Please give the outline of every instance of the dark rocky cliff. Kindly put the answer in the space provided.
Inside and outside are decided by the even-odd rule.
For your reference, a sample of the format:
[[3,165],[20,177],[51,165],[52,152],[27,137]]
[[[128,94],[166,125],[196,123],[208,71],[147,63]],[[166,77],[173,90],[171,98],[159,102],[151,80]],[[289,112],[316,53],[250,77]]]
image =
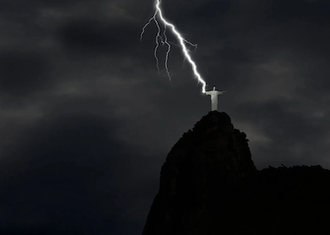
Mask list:
[[142,235],[179,234],[201,234],[218,223],[209,218],[218,218],[218,211],[223,203],[224,195],[228,192],[228,188],[231,188],[241,179],[257,171],[252,161],[250,152],[245,134],[235,129],[231,123],[230,117],[225,113],[220,113],[214,110],[197,122],[193,130],[189,130],[174,146],[168,155],[166,161],[162,167],[160,181],[160,189],[153,203]]
[[330,172],[319,166],[314,167],[272,168],[257,171],[253,163],[245,134],[234,128],[228,115],[214,111],[205,116],[174,145],[161,169],[160,188],[152,204],[142,235],[179,235],[254,234],[299,234],[307,231],[311,233],[320,232],[327,228],[330,205],[328,201],[330,196]]

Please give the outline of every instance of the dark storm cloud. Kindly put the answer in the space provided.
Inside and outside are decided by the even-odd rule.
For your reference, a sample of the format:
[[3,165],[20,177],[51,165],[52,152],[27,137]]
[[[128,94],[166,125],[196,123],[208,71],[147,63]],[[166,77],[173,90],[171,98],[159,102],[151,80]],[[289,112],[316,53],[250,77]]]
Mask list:
[[[0,175],[2,179],[0,192],[3,202],[0,206],[1,233],[10,226],[31,227],[18,232],[44,232],[61,230],[61,234],[140,234],[153,198],[157,192],[160,168],[173,144],[209,110],[209,97],[203,96],[187,62],[183,65],[183,57],[175,39],[168,28],[168,37],[173,44],[169,62],[172,79],[171,84],[163,70],[158,76],[154,56],[156,28],[153,23],[147,28],[141,44],[139,38],[142,28],[154,11],[153,0],[133,1],[50,1],[34,0],[30,1],[1,1],[2,24],[0,64],[0,113],[2,122],[0,126],[2,139]],[[163,0],[164,15],[190,41],[199,45],[193,54],[202,75],[210,86],[214,85],[228,91],[219,99],[219,109],[228,113],[232,118],[234,126],[247,133],[255,163],[260,168],[270,165],[289,164],[323,164],[328,168],[329,119],[329,73],[328,68],[330,31],[328,13],[330,8],[328,1],[218,1],[191,1]],[[159,53],[161,70],[166,50],[163,46]],[[20,101],[20,106],[15,105],[13,100]]]
[[[91,234],[88,232],[106,229],[112,231],[118,223],[117,219],[120,209],[116,204],[120,190],[116,177],[123,168],[130,153],[125,146],[114,138],[114,133],[118,130],[113,120],[110,124],[108,119],[84,112],[80,110],[69,113],[65,111],[61,115],[58,109],[49,112],[50,116],[43,121],[27,129],[21,136],[21,141],[8,149],[5,156],[2,156],[1,173],[2,202],[0,215],[1,219],[0,228],[15,227],[51,227],[64,230],[78,230],[79,234]],[[71,109],[79,105],[74,101],[75,105]],[[121,182],[126,181],[122,177]]]
[[50,66],[47,60],[46,56],[34,54],[35,53],[28,53],[13,51],[8,51],[0,54],[0,90],[4,93],[12,95],[22,95],[30,93],[40,89],[46,85],[49,82]]
[[124,24],[120,22],[116,23],[109,23],[100,21],[96,21],[91,19],[86,19],[82,20],[69,22],[59,29],[58,35],[59,33],[59,38],[62,44],[67,50],[75,52],[81,54],[95,54],[93,53],[102,54],[115,54],[119,55],[120,53],[127,52],[131,47],[132,42],[135,43],[132,39],[137,32],[135,25],[129,24],[128,23]]
[[[43,110],[43,119],[22,130],[16,142],[2,150],[0,173],[1,180],[0,185],[1,189],[0,195],[3,200],[0,204],[0,233],[15,233],[26,234],[30,232],[51,234],[57,232],[77,234],[100,234],[142,231],[142,225],[147,208],[150,204],[149,200],[143,199],[154,189],[150,185],[150,175],[149,171],[143,171],[153,160],[148,157],[139,155],[134,148],[118,140],[116,132],[121,132],[122,120],[106,117],[106,110],[111,109],[106,100],[90,98],[81,99],[81,97],[63,96],[58,99],[49,102],[49,106]],[[153,187],[157,184],[158,180],[151,180]],[[121,218],[126,217],[125,223]],[[140,190],[145,187],[145,191]]]
[[201,22],[205,22],[209,23],[209,22],[214,20],[218,21],[223,20],[224,16],[227,14],[230,9],[231,5],[231,1],[229,0],[216,1],[212,0],[214,1],[207,1],[201,2],[201,3],[198,8],[195,8],[192,12],[190,17],[195,18],[195,22],[197,20],[201,20]]
[[14,2],[9,0],[2,0],[1,3],[1,11],[8,13],[17,13],[18,11],[25,12],[30,9],[37,9],[40,7],[63,7],[71,5],[74,5],[78,3],[90,3],[90,1],[88,0],[50,0],[46,1],[40,0],[31,0],[27,2],[23,0],[18,0]]
[[272,101],[261,103],[250,103],[242,104],[236,108],[244,118],[245,121],[252,123],[265,134],[269,141],[255,150],[259,152],[255,162],[258,166],[264,167],[268,164],[278,166],[281,164],[295,165],[298,163],[308,165],[322,162],[323,154],[326,150],[324,147],[327,143],[330,129],[327,125],[327,119],[321,117],[317,117],[307,111],[304,113],[295,112],[294,108],[296,104],[294,102],[290,102],[283,100]]
[[276,1],[269,1],[269,7],[266,12],[269,18],[277,23],[289,24],[295,21],[305,22],[309,24],[316,24],[325,25],[329,22],[328,11],[330,4],[327,0],[317,0],[313,1],[313,0],[309,1],[307,0],[303,1],[295,0],[288,1],[282,0]]

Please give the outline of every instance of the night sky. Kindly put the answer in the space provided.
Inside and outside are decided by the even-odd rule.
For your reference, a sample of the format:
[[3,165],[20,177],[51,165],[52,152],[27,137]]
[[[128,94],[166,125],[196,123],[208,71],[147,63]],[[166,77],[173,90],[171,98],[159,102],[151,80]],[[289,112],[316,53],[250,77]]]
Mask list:
[[[140,42],[141,29],[154,13],[154,0],[0,0],[0,168],[0,233],[21,228],[21,234],[35,233],[51,234],[140,235],[142,231],[151,203],[158,190],[159,172],[168,152],[178,139],[210,110],[210,97],[201,93],[201,86],[193,76],[190,65],[184,61],[178,42],[168,29],[168,40],[173,44],[168,66],[172,77],[171,83],[164,70],[165,47],[161,47],[158,53],[162,72],[158,75],[154,56],[156,28],[152,22]],[[185,38],[199,46],[191,54],[210,90],[215,84],[218,89],[228,91],[219,98],[219,110],[229,114],[234,126],[247,134],[254,162],[259,170],[267,166],[318,165],[330,169],[330,81],[329,76],[330,46],[330,0],[163,0],[162,5],[165,18],[176,26]]]

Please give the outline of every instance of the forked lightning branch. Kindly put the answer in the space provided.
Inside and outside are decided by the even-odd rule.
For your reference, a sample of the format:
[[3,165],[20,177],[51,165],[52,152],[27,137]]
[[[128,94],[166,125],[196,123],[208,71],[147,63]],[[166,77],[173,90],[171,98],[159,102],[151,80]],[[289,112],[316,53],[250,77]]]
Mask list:
[[[178,40],[180,44],[185,60],[188,61],[192,68],[194,75],[198,82],[202,84],[202,93],[211,96],[211,111],[217,110],[218,100],[218,96],[226,91],[216,91],[214,86],[212,91],[206,91],[206,83],[198,71],[196,64],[192,59],[189,53],[189,51],[185,44],[188,44],[196,48],[198,44],[194,44],[183,38],[181,34],[177,30],[175,26],[167,21],[164,17],[160,6],[161,0],[155,0],[155,6],[156,10],[155,10],[154,14],[144,26],[140,36],[140,40],[142,40],[143,35],[146,29],[150,24],[153,20],[157,28],[157,33],[155,39],[156,45],[154,51],[154,56],[156,60],[156,64],[159,74],[159,60],[157,56],[157,52],[160,45],[164,46],[165,45],[167,46],[167,50],[165,56],[165,69],[168,76],[171,81],[171,77],[169,72],[168,63],[169,55],[171,51],[171,44],[167,41],[166,30],[168,26],[174,35]],[[163,25],[163,32],[161,25]]]
[[[192,59],[186,46],[188,44],[194,47],[197,47],[197,45],[190,42],[184,38],[182,36],[177,30],[175,26],[167,21],[164,17],[160,6],[161,0],[156,0],[155,8],[156,8],[154,15],[152,16],[143,28],[140,36],[140,40],[142,40],[143,35],[148,25],[153,21],[157,28],[157,32],[155,40],[156,44],[154,52],[154,56],[156,60],[156,65],[159,73],[159,61],[157,56],[157,52],[160,44],[168,46],[165,57],[165,69],[168,76],[171,81],[171,77],[169,71],[168,64],[169,54],[171,50],[171,44],[167,41],[166,31],[167,27],[169,27],[179,42],[184,56],[191,66],[194,74],[196,78],[202,85],[202,92],[205,93],[206,83],[201,76],[197,69],[196,63]],[[160,24],[163,24],[164,29],[162,33]],[[158,18],[160,21],[159,23]]]

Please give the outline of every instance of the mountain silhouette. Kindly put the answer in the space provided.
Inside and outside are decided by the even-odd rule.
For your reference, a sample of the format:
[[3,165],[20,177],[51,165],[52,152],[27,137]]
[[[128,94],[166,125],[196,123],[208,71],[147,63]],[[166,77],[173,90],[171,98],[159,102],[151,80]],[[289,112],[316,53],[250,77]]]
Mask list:
[[240,235],[247,234],[251,235],[260,234],[328,234],[328,227],[330,203],[330,171],[318,166],[309,167],[305,166],[285,167],[275,168],[271,167],[258,171],[252,160],[245,133],[234,128],[228,114],[212,111],[195,124],[194,128],[183,135],[181,139],[174,145],[161,169],[160,187],[150,209],[142,235],[207,235],[234,234]]

